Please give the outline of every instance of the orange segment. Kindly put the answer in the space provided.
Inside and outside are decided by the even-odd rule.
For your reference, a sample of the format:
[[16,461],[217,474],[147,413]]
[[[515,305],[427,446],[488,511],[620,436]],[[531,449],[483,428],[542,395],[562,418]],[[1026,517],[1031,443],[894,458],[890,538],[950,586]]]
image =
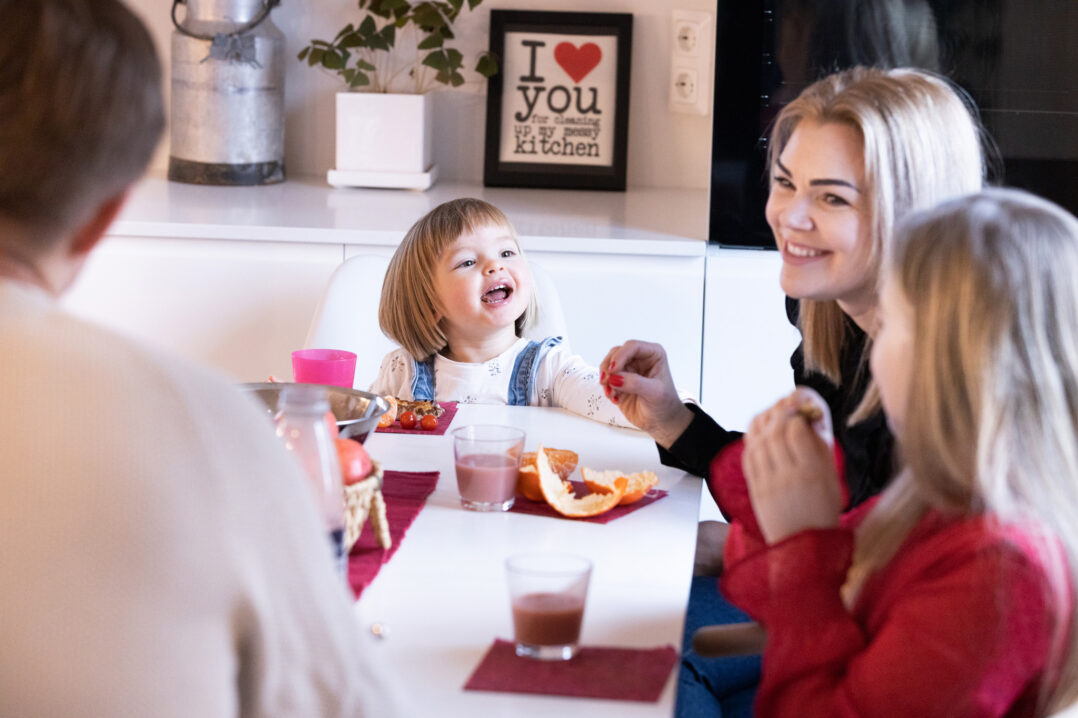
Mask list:
[[[563,479],[567,479],[575,469],[579,458],[577,453],[569,450],[554,449],[549,447],[544,449],[552,469]],[[526,452],[522,454],[522,466],[536,466],[536,452]]]
[[592,492],[603,493],[611,493],[618,479],[623,479],[627,482],[624,494],[620,501],[621,505],[631,504],[641,499],[652,488],[658,485],[657,475],[650,471],[628,474],[617,470],[597,471],[582,466],[581,473],[585,484]]
[[[518,480],[516,488],[517,493],[532,501],[545,501],[540,489],[538,472],[536,466],[536,452],[525,452],[522,456],[521,466],[518,473]],[[554,472],[563,479],[567,479],[572,473],[578,463],[578,455],[572,451],[546,448],[545,452]]]
[[541,446],[537,450],[536,462],[540,489],[545,500],[554,510],[568,517],[587,517],[601,514],[616,506],[623,496],[628,482],[621,477],[616,478],[609,492],[601,493],[594,493],[578,498],[574,494],[571,483],[563,480],[553,469],[546,450]]
[[532,501],[544,501],[543,495],[540,488],[538,470],[534,463],[531,465],[522,465],[519,470],[516,488],[516,492],[526,498]]
[[392,396],[387,395],[382,398],[386,399],[389,405],[389,409],[381,416],[377,425],[380,428],[385,428],[391,426],[397,418],[398,406],[396,398]]

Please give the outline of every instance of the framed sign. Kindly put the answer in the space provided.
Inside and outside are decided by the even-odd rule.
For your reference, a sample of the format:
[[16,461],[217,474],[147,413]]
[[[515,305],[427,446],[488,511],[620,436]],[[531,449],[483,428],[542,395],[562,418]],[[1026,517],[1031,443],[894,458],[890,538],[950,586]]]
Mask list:
[[490,51],[501,60],[501,71],[488,81],[484,184],[490,186],[625,190],[626,166],[632,27],[632,14],[491,10]]

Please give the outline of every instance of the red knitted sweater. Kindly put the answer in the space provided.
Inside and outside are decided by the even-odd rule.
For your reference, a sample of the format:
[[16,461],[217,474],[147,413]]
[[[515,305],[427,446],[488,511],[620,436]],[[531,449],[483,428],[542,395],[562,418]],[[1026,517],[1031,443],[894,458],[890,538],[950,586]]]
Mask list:
[[763,541],[755,522],[740,465],[741,441],[723,451],[712,465],[711,485],[734,524],[726,546],[722,587],[727,597],[761,623],[768,635],[755,711],[760,716],[1034,716],[1057,634],[1071,629],[1074,597],[1057,558],[1037,549],[1028,531],[981,516],[950,517],[930,511],[911,532],[893,560],[867,580],[852,610],[847,609],[839,593],[853,556],[853,531],[875,499],[844,515],[840,528],[804,531],[768,547]]

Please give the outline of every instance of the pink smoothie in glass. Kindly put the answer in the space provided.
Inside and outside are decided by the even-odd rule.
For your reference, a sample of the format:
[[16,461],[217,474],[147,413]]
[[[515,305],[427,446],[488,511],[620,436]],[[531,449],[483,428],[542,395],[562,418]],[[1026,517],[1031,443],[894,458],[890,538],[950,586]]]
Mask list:
[[585,603],[584,597],[568,593],[531,593],[515,598],[512,603],[512,610],[516,642],[536,646],[559,646],[576,644],[579,639]]
[[480,504],[501,504],[513,499],[517,478],[519,460],[504,454],[471,454],[459,458],[455,463],[459,494],[464,501]]

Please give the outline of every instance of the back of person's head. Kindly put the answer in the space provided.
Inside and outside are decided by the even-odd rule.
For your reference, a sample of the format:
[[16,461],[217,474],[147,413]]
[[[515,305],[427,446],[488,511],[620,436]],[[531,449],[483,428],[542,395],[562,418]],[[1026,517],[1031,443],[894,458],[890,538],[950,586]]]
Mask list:
[[[441,324],[442,311],[435,283],[436,268],[444,252],[463,235],[491,225],[503,227],[516,239],[515,230],[506,215],[487,201],[471,198],[462,198],[443,203],[430,211],[410,228],[390,261],[383,285],[379,309],[379,324],[384,333],[417,359],[423,360],[446,347],[447,339]],[[534,291],[527,309],[516,321],[516,332],[519,337],[537,320],[539,308]]]
[[119,0],[0,0],[0,218],[19,224],[41,245],[21,249],[29,254],[46,250],[61,236],[86,221],[102,203],[120,194],[144,172],[164,127],[160,64],[151,38],[141,21]]
[[[869,198],[868,217],[872,243],[869,269],[878,286],[879,266],[884,248],[891,238],[896,222],[911,211],[932,206],[943,200],[978,190],[984,185],[985,169],[981,128],[972,105],[952,83],[927,71],[905,68],[887,70],[858,67],[830,75],[812,84],[782,110],[775,123],[769,150],[771,168],[801,121],[844,124],[855,129],[864,141],[865,185],[861,193]],[[837,381],[846,319],[836,301],[801,301],[800,322],[805,341],[805,364]]]
[[1069,476],[1067,483],[1078,491],[1078,308],[1078,220],[1054,204],[1019,190],[990,189],[915,215],[896,236],[888,272],[910,304],[914,321],[913,374],[908,413],[917,418],[902,440],[911,449],[908,463],[933,496],[933,503],[949,510],[979,509],[982,504],[998,512],[1043,496],[1050,476]]
[[[1054,204],[1019,190],[989,189],[912,216],[897,233],[884,271],[908,303],[912,315],[911,379],[905,412],[907,417],[900,440],[908,472],[908,500],[889,503],[897,519],[909,523],[923,506],[964,514],[988,512],[1007,522],[1031,522],[1047,529],[1046,552],[1060,539],[1068,555],[1070,582],[1078,582],[1078,281],[1078,220]],[[1071,638],[1060,695],[1078,696],[1078,636]]]

